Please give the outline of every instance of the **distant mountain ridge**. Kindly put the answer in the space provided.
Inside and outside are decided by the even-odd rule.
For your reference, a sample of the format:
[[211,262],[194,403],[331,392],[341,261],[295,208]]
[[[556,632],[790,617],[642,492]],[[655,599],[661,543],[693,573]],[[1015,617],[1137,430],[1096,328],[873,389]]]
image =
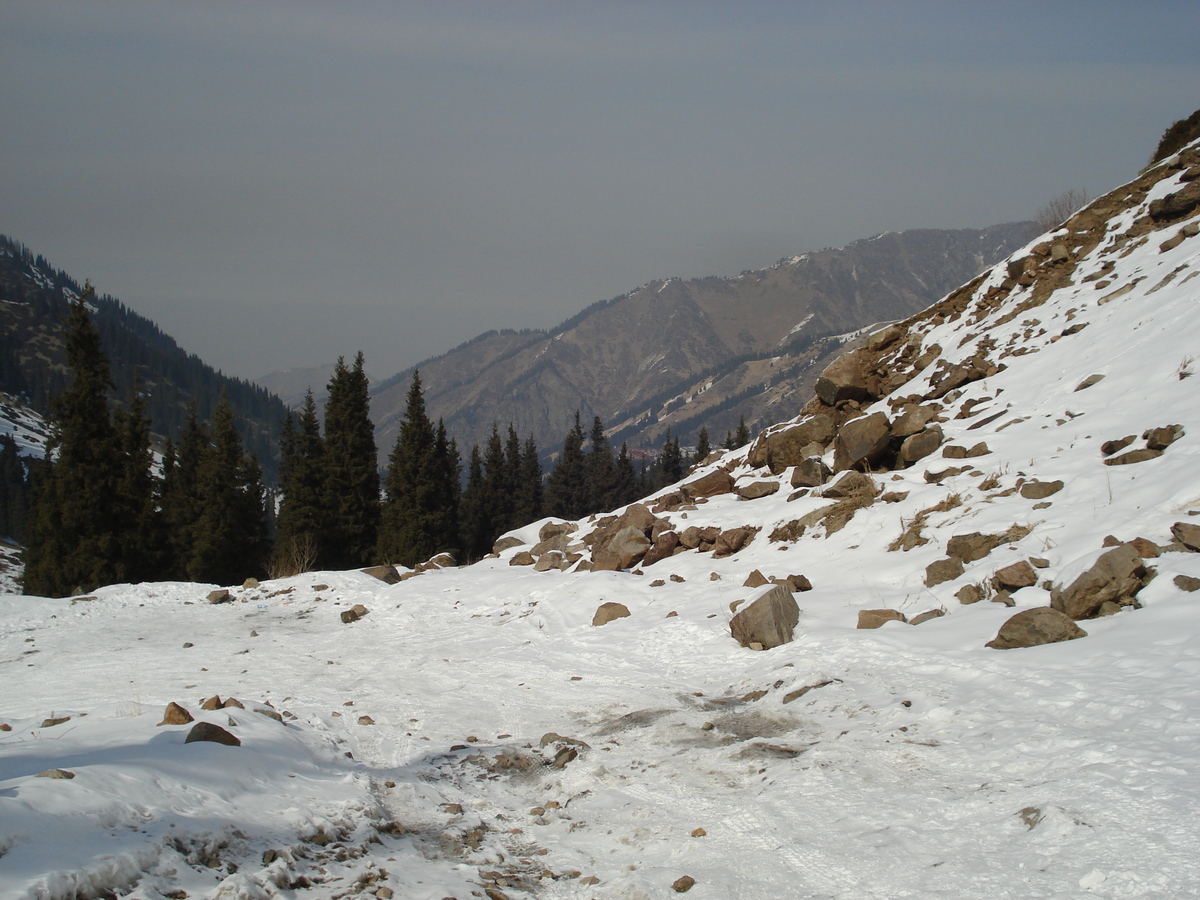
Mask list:
[[420,369],[430,416],[442,418],[461,447],[484,443],[494,423],[513,423],[522,435],[532,433],[543,451],[556,451],[578,408],[586,419],[600,415],[614,441],[647,448],[658,446],[668,427],[687,444],[704,424],[715,443],[736,426],[742,415],[753,428],[794,416],[809,398],[816,373],[859,329],[913,314],[1021,246],[1032,232],[1032,222],[1017,222],[982,229],[944,230],[924,229],[880,234],[848,245],[785,258],[773,266],[727,278],[657,280],[616,298],[595,303],[549,331],[492,331],[384,380],[372,390],[372,411],[382,455],[394,444],[413,367]]
[[[257,384],[226,376],[186,351],[153,323],[107,294],[96,297],[94,319],[109,361],[117,400],[129,398],[137,375],[155,435],[174,436],[186,420],[190,403],[195,403],[200,418],[209,420],[223,390],[228,393],[245,445],[256,453],[269,480],[275,479],[278,429],[288,409],[279,398]],[[62,328],[71,302],[79,296],[83,288],[70,276],[13,239],[0,234],[0,392],[20,399],[39,414],[48,414],[50,399],[60,393],[68,382]]]

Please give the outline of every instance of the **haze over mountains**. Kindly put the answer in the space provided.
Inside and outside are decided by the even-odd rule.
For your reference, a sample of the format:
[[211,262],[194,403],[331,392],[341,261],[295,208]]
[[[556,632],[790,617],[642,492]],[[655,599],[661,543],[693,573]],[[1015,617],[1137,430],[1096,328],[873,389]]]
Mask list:
[[[615,445],[627,440],[631,448],[656,448],[668,428],[689,443],[703,425],[717,442],[744,417],[753,428],[793,416],[809,397],[814,374],[841,348],[846,335],[871,324],[902,317],[926,306],[1027,240],[1033,225],[1022,221],[978,230],[917,230],[883,234],[846,245],[784,259],[772,267],[725,278],[656,280],[622,296],[594,304],[551,330],[490,332],[419,365],[431,417],[442,419],[461,447],[484,443],[494,423],[513,423],[522,435],[532,433],[544,452],[557,451],[577,409],[587,420],[600,415]],[[382,456],[394,443],[411,374],[410,367],[372,387],[372,411]],[[319,397],[329,368],[274,373],[258,380],[294,405],[309,385]]]

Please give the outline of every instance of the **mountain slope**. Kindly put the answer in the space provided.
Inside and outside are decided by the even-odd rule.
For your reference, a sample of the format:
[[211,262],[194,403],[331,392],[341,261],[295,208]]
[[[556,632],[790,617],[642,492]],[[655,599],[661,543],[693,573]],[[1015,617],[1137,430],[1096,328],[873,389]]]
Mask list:
[[[431,569],[390,586],[362,572],[316,573],[231,591],[230,602],[206,602],[207,585],[108,586],[89,599],[0,598],[0,676],[5,686],[0,749],[0,894],[52,898],[131,890],[137,896],[257,897],[360,894],[407,897],[652,898],[687,889],[696,897],[898,898],[1187,897],[1200,881],[1200,655],[1195,606],[1200,593],[1200,407],[1197,402],[1200,144],[1092,203],[1089,208],[930,308],[872,336],[825,371],[808,412],[637,505],[578,523],[538,522],[513,534],[506,550],[469,568]],[[793,640],[760,652],[732,640],[731,615],[765,590],[742,585],[757,573],[803,585]],[[1062,604],[1082,575],[1095,591],[1121,581],[1106,607],[1078,611],[1079,638],[1009,651],[986,647],[1010,618]],[[157,724],[168,700],[239,739],[239,746],[184,741],[194,724]],[[1135,562],[1128,580],[1097,577],[1099,559]],[[617,600],[629,614],[595,627],[592,615]],[[608,571],[620,534],[633,568]],[[637,562],[647,531],[666,556]],[[242,705],[202,710],[200,700],[218,693]],[[880,415],[888,425],[879,443],[863,436]],[[867,455],[828,482],[813,459],[839,469]]]
[[[118,400],[129,398],[136,374],[147,401],[147,412],[156,435],[174,436],[186,421],[189,404],[195,403],[200,418],[209,420],[223,390],[227,392],[247,448],[256,452],[268,476],[273,478],[277,463],[275,442],[286,409],[279,399],[256,384],[223,375],[179,347],[171,336],[109,295],[96,297],[94,316],[110,366]],[[22,398],[36,413],[48,414],[50,398],[59,395],[68,382],[62,328],[71,302],[83,288],[64,272],[53,268],[45,259],[7,237],[0,235],[0,392]]]
[[[980,230],[948,231],[922,230],[893,233],[781,261],[769,269],[745,272],[735,277],[656,281],[626,295],[593,305],[549,332],[492,332],[419,366],[431,415],[443,418],[460,445],[483,444],[494,422],[514,422],[520,434],[533,433],[543,450],[556,450],[576,410],[602,417],[616,440],[627,439],[632,446],[657,446],[668,425],[688,440],[706,423],[714,436],[735,427],[741,413],[751,422],[774,421],[796,414],[806,397],[791,405],[779,396],[763,397],[770,380],[801,378],[840,349],[841,342],[826,338],[915,312],[1025,241],[1030,223],[1017,223]],[[403,371],[373,389],[372,406],[382,453],[394,444],[411,370]]]

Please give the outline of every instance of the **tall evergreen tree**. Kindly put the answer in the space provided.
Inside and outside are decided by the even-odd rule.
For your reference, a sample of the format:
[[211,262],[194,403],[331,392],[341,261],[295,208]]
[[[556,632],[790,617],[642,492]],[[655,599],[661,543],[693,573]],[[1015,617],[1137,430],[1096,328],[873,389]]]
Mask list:
[[483,501],[484,481],[482,456],[477,445],[473,445],[469,460],[467,482],[461,498],[460,515],[461,546],[465,555],[465,562],[475,561],[490,552],[492,540],[491,524],[486,515]]
[[711,452],[711,448],[709,434],[706,426],[702,426],[699,430],[695,452],[695,463],[702,463]]
[[360,351],[351,370],[347,368],[343,358],[339,358],[328,387],[328,398],[325,409],[325,453],[324,504],[330,515],[330,526],[320,544],[322,564],[331,568],[350,568],[365,564],[375,556],[380,516],[380,485],[374,431],[369,415],[368,379],[365,374],[363,356]]
[[617,506],[615,494],[617,474],[610,446],[604,431],[602,421],[598,416],[594,416],[590,439],[590,447],[586,461],[586,481],[587,503],[590,512],[607,510]]
[[515,502],[513,516],[513,527],[519,527],[541,518],[543,514],[543,475],[537,446],[532,432],[523,445],[515,493]]
[[483,502],[484,517],[488,523],[489,542],[509,529],[513,518],[514,496],[513,473],[497,426],[495,422],[484,451]]
[[728,450],[736,449],[741,447],[748,443],[750,438],[749,431],[745,422],[744,416],[740,416],[737,431],[731,434],[727,432],[726,440],[723,447]]
[[673,439],[668,429],[659,457],[659,465],[661,484],[666,485],[675,483],[683,477],[683,459],[679,439],[676,435]]
[[626,442],[623,442],[615,462],[614,497],[613,508],[623,506],[633,502],[648,493],[643,488],[642,482],[630,456]]
[[65,391],[52,402],[52,434],[46,458],[51,459],[36,487],[34,507],[29,528],[24,587],[27,593],[48,596],[66,596],[78,589],[88,590],[120,579],[121,536],[116,529],[121,472],[119,440],[109,411],[108,394],[111,387],[108,364],[101,349],[99,334],[91,320],[88,306],[95,296],[90,283],[71,307],[67,324],[66,350],[71,379]]
[[136,582],[161,578],[166,564],[166,540],[159,510],[159,481],[153,473],[153,454],[150,435],[150,422],[145,416],[146,403],[140,389],[140,381],[136,377],[127,409],[118,409],[115,420],[121,454],[120,458],[121,470],[118,498],[119,505],[118,524],[122,537],[121,580]]
[[26,525],[31,499],[31,477],[25,461],[20,455],[17,442],[8,434],[0,436],[0,537],[10,538],[20,543],[24,542]]
[[574,424],[565,437],[562,451],[548,478],[546,486],[546,504],[549,514],[566,519],[578,519],[588,514],[587,478],[584,451],[584,434],[581,424],[579,411],[576,411]]
[[385,482],[386,498],[383,505],[377,555],[384,562],[413,566],[444,550],[452,550],[457,542],[457,491],[447,481],[457,481],[457,461],[451,461],[444,426],[436,431],[427,415],[419,373],[414,371],[397,440],[390,454]]
[[280,489],[282,496],[278,518],[273,567],[278,571],[293,574],[307,570],[316,564],[328,525],[323,503],[324,495],[325,449],[311,388],[306,394],[297,425],[288,412],[280,442]]
[[191,580],[224,584],[236,583],[261,572],[266,555],[264,492],[261,483],[261,468],[253,455],[244,453],[228,399],[224,393],[214,413],[212,446],[203,453],[197,475],[201,503],[200,514],[195,524],[186,572]]
[[171,454],[164,459],[161,493],[161,512],[166,534],[167,571],[171,578],[181,580],[188,579],[188,564],[191,556],[197,525],[203,506],[200,482],[200,469],[210,442],[207,426],[199,420],[195,404],[191,404],[185,426],[177,444],[171,447]]

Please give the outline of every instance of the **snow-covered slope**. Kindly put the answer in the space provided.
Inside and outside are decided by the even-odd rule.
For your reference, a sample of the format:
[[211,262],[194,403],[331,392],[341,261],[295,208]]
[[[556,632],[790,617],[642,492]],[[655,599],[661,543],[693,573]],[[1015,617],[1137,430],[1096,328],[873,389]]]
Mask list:
[[[856,413],[938,413],[944,444],[906,468],[894,461],[895,440],[877,461],[873,489],[825,516],[832,498],[793,492],[791,466],[771,474],[760,443],[688,477],[727,472],[739,489],[769,481],[781,488],[751,501],[730,490],[694,502],[671,488],[646,504],[668,528],[759,529],[738,553],[685,550],[633,571],[578,571],[588,552],[567,571],[511,565],[541,537],[538,524],[514,536],[524,542],[470,568],[431,570],[391,586],[362,573],[317,573],[232,591],[232,603],[208,603],[209,585],[108,586],[87,600],[0,599],[0,797],[0,896],[196,897],[641,898],[672,896],[672,884],[707,898],[1190,897],[1200,883],[1200,640],[1197,636],[1200,554],[1173,538],[1172,526],[1200,523],[1200,372],[1200,245],[1192,212],[1155,220],[1150,204],[1187,187],[1200,157],[1196,146],[1098,201],[1068,224],[866,348],[850,364],[876,398],[809,408],[847,434]],[[1135,545],[1156,576],[1115,614],[1080,621],[1087,637],[1010,651],[984,647],[1015,612],[1045,606],[1098,558],[1108,537]],[[731,606],[755,593],[742,584],[755,569],[768,577],[807,576],[793,641],[759,653],[730,638]],[[927,587],[927,567],[946,558],[949,538],[975,532],[1008,537],[949,580]],[[183,742],[193,725],[157,725],[169,701],[239,737],[241,746]],[[993,572],[1032,559],[1039,583],[990,599]],[[875,630],[857,629],[860,610],[945,613],[915,626],[896,619]],[[1139,463],[1107,465],[1166,425],[1174,442]],[[602,520],[578,524],[565,553],[587,550],[611,526]],[[631,614],[594,628],[591,617],[603,602],[621,602]],[[244,704],[203,712],[200,701],[215,694]],[[1134,442],[1105,456],[1100,445],[1132,434]],[[981,585],[982,602],[959,602],[968,585]],[[358,603],[369,612],[348,624],[339,616]],[[57,768],[75,777],[36,777]]]

